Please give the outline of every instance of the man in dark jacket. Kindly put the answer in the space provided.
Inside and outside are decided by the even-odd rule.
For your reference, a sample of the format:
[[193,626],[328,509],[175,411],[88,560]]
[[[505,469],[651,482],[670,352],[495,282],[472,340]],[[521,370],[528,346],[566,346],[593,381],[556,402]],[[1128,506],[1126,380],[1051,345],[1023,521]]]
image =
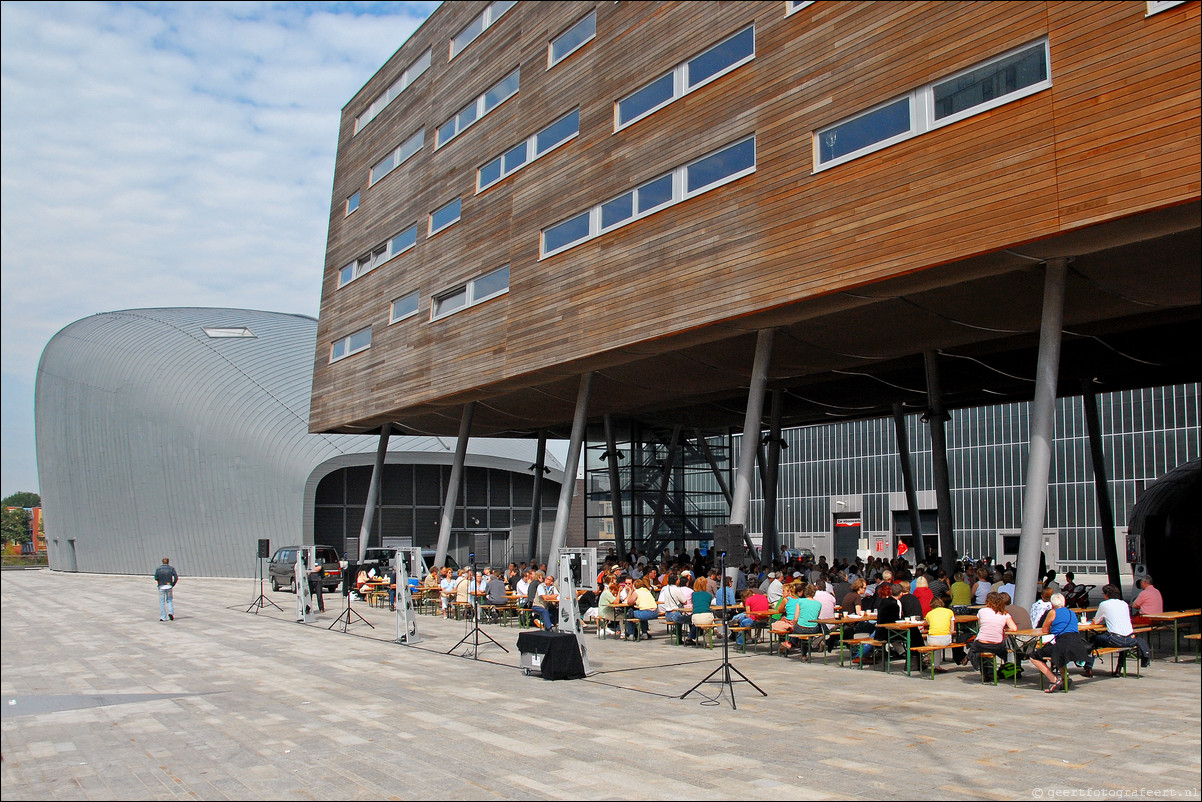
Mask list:
[[173,609],[173,589],[179,579],[177,571],[169,564],[169,558],[163,557],[161,565],[154,571],[154,578],[159,591],[160,609],[160,621],[174,620]]

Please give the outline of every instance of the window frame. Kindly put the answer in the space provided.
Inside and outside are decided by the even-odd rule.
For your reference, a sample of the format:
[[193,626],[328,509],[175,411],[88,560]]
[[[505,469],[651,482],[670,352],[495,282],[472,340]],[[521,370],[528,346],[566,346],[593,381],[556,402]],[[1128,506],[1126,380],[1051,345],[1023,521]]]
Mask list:
[[1146,5],[1145,18],[1184,4],[1187,0],[1147,0]]
[[[329,365],[349,357],[370,349],[372,337],[372,325],[367,326],[332,342],[330,348]],[[367,339],[366,343],[355,348],[351,349],[351,341],[356,337],[367,331]],[[336,353],[340,344],[344,346],[342,353]]]
[[[549,70],[561,63],[596,38],[596,7],[571,25],[557,36],[548,42],[548,61],[546,69]],[[554,55],[555,43],[572,33],[583,23],[592,18],[592,33],[556,59]]]
[[785,13],[786,17],[791,15],[813,4],[816,0],[786,0],[785,4],[786,8]]
[[[424,148],[424,136],[425,128],[421,127],[411,135],[403,141],[386,156],[376,161],[369,169],[368,188],[372,187],[382,181]],[[377,178],[375,176],[376,169],[388,159],[392,159],[392,166]],[[414,149],[402,157],[403,150],[416,139],[420,140]]]
[[348,217],[355,212],[359,208],[361,200],[360,199],[361,190],[356,190],[353,194],[347,197],[345,201],[344,212],[344,217]]
[[[462,197],[457,197],[447,203],[429,213],[429,217],[427,239],[434,236],[459,222],[462,215]],[[442,224],[436,229],[434,226],[434,216],[452,206],[458,207],[454,218]]]
[[[921,135],[989,111],[1049,89],[1053,86],[1049,38],[1044,36],[973,64],[966,68],[934,80],[904,94],[896,96],[813,131],[811,136],[812,174],[830,169]],[[935,88],[963,76],[1036,48],[1041,48],[1046,78],[961,110],[939,119],[935,118]],[[820,137],[832,130],[890,106],[907,98],[910,118],[909,130],[893,135],[826,161],[821,161]]]
[[[336,290],[344,287],[416,246],[416,234],[417,224],[415,223],[405,229],[391,236],[382,243],[376,244],[364,254],[351,261],[338,270]],[[393,246],[395,240],[410,230],[414,231],[414,241],[394,251]],[[343,279],[349,269],[349,278]]]
[[[430,68],[432,50],[428,47],[421,55],[406,67],[394,82],[371,102],[365,110],[355,117],[352,130],[352,136],[356,136],[360,132],[424,73]],[[418,66],[420,62],[424,62],[416,72],[411,72]]]
[[[393,299],[390,303],[389,316],[389,325],[392,325],[415,316],[420,312],[420,293],[417,289]],[[412,309],[398,316],[396,311],[397,303],[413,298],[413,304]]]
[[[455,314],[501,296],[508,294],[511,284],[510,277],[510,265],[506,264],[489,271],[473,279],[453,286],[432,296],[430,318],[431,322],[444,319]],[[501,272],[505,271],[507,275],[505,287],[488,294],[477,297],[475,293],[476,286],[484,280]],[[460,293],[464,294],[464,303],[452,309],[440,312],[438,308],[439,303]]]
[[[638,88],[615,101],[613,109],[614,133],[633,125],[687,95],[704,87],[752,61],[757,57],[754,22],[743,27],[679,63],[669,70],[642,84]],[[698,59],[748,31],[752,31],[752,45],[751,52],[698,82],[689,84],[688,76],[688,65]],[[672,76],[673,91],[672,96],[622,122],[621,104],[669,75]]]
[[[436,151],[458,138],[463,132],[480,121],[485,115],[498,108],[520,92],[521,67],[519,65],[478,96],[470,103],[466,104],[435,129],[435,143],[434,147]],[[517,84],[513,91],[490,107],[485,108],[485,99],[492,91],[503,84],[516,74]],[[474,109],[474,117],[464,125],[459,124],[460,116],[470,109]],[[442,139],[443,129],[451,122],[455,122],[455,131],[444,140]]]
[[[505,4],[494,0],[475,17],[451,37],[448,46],[448,63],[463,52],[510,10],[516,5],[516,1]],[[474,25],[478,20],[481,24],[479,31],[460,47],[456,49],[455,42],[462,34]],[[500,5],[504,6],[498,14],[495,10]]]
[[[528,165],[579,137],[579,106],[553,121],[521,142],[508,148],[476,169],[476,185],[475,194],[481,194]],[[537,143],[538,137],[572,116],[576,114],[576,127],[574,132],[540,152]],[[505,166],[505,158],[520,147],[525,147],[525,157],[521,163],[507,170]],[[497,177],[487,183],[483,183],[483,171],[497,162],[501,163]]]
[[[670,171],[641,182],[630,190],[607,199],[582,212],[577,212],[555,223],[540,230],[539,259],[549,258],[603,235],[754,173],[758,167],[758,146],[755,132],[738,138],[674,168]],[[691,191],[687,190],[688,169],[710,158],[742,145],[748,141],[752,143],[752,165],[734,171]],[[588,231],[584,236],[549,250],[546,247],[546,235],[548,231],[570,222],[574,222],[587,215]],[[639,210],[639,191],[671,176],[672,194],[670,199],[645,209]],[[631,214],[606,226],[602,226],[602,208],[629,195],[631,197]]]

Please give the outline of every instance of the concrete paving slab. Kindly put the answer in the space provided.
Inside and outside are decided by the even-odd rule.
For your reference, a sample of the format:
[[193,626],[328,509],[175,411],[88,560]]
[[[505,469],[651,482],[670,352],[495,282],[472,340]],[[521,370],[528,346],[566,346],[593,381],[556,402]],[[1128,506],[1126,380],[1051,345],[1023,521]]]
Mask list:
[[419,615],[420,646],[397,645],[393,614],[356,602],[352,608],[377,627],[357,623],[341,632],[342,597],[331,597],[315,625],[296,624],[291,596],[265,591],[284,609],[245,612],[260,591],[258,580],[183,578],[176,592],[176,621],[159,623],[157,594],[150,577],[68,574],[39,569],[0,575],[2,794],[5,799],[627,799],[919,797],[979,799],[1134,798],[1198,799],[1201,769],[1199,664],[1157,659],[1141,679],[1081,678],[1069,694],[1042,694],[1032,670],[1015,686],[985,686],[966,668],[930,679],[800,660],[731,652],[731,663],[768,694],[763,698],[746,684],[734,684],[737,710],[717,685],[678,698],[721,664],[721,650],[673,646],[663,635],[638,643],[588,637],[593,674],[585,680],[549,682],[521,671],[516,628],[484,626],[508,651],[482,646],[477,659],[446,653],[465,636],[467,624]]

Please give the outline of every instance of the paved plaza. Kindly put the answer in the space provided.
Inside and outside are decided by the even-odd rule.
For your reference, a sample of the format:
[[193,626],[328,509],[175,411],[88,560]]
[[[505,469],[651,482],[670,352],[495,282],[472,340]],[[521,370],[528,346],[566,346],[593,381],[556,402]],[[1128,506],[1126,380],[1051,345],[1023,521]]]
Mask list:
[[485,626],[506,649],[482,646],[476,659],[447,653],[465,635],[465,623],[420,615],[421,645],[398,645],[393,614],[357,602],[353,608],[377,627],[357,622],[341,632],[342,597],[333,597],[315,625],[296,624],[291,595],[264,592],[284,609],[246,612],[259,592],[259,581],[183,577],[176,591],[176,621],[159,623],[157,593],[150,577],[67,574],[43,569],[2,574],[2,795],[5,802],[21,799],[886,799],[1199,798],[1200,690],[1198,663],[1173,663],[1168,638],[1141,679],[1115,679],[1104,670],[1066,694],[1042,694],[1032,669],[1017,686],[983,686],[968,668],[930,679],[856,669],[763,654],[732,654],[732,663],[768,694],[763,698],[745,683],[734,685],[736,710],[715,686],[678,698],[720,664],[722,651],[672,646],[659,626],[650,642],[587,640],[593,675],[583,680],[549,682],[521,671],[516,628]]

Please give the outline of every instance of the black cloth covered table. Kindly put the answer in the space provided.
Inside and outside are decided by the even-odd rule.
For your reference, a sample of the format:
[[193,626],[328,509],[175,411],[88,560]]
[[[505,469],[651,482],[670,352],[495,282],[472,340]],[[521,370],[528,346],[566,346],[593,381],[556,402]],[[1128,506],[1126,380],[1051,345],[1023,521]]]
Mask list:
[[541,655],[540,671],[544,679],[550,680],[582,678],[586,677],[578,643],[575,635],[570,633],[559,633],[535,630],[518,634],[517,650],[524,655]]

